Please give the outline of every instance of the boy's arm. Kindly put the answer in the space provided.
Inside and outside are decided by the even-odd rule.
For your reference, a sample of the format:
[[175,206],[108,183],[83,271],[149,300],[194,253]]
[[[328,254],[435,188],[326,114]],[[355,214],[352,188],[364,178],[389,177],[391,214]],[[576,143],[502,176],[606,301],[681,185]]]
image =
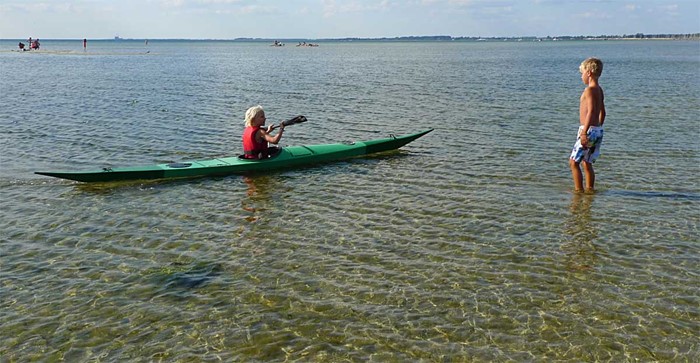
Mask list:
[[582,116],[581,124],[583,127],[579,136],[580,136],[581,143],[584,147],[588,144],[587,133],[592,122],[593,117],[594,103],[594,98],[592,94],[592,89],[588,86],[583,93],[583,101],[581,107],[585,107],[585,112]]
[[605,106],[604,101],[604,94],[601,89],[601,108],[599,116],[600,126],[602,127],[604,123],[606,114]]
[[278,144],[281,138],[284,129],[284,125],[280,125],[279,130],[277,134],[273,136],[269,134],[271,127],[272,126],[268,127],[268,130],[264,130],[262,129],[259,131],[263,139],[268,142],[274,144]]

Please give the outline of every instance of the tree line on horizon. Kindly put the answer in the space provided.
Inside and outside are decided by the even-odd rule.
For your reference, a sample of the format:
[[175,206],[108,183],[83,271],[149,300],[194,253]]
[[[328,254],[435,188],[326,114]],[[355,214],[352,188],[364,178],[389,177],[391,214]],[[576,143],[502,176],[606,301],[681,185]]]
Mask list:
[[[560,36],[555,38],[562,39],[570,39],[574,40],[579,39],[700,39],[700,33],[676,34],[653,34],[635,33],[637,34],[609,35],[587,36]],[[549,38],[554,38],[552,37],[546,37]]]
[[396,37],[366,38],[352,37],[344,38],[326,39],[328,40],[347,41],[360,40],[389,41],[427,41],[425,40],[438,41],[467,40],[501,40],[508,39],[515,40],[519,39],[528,40],[565,40],[614,39],[674,39],[679,40],[700,39],[700,33],[676,34],[651,34],[637,33],[629,35],[628,34],[618,35],[580,35],[572,36],[568,35],[560,36],[549,36],[545,37],[531,36],[489,37],[483,37],[465,36],[455,37],[447,35],[423,36],[404,36]]

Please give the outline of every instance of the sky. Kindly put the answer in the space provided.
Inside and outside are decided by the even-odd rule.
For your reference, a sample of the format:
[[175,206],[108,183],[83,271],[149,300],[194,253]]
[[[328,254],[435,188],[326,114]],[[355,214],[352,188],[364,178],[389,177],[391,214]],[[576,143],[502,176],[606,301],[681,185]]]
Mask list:
[[123,38],[148,39],[228,39],[243,38],[292,39],[296,38],[313,39],[356,37],[361,38],[438,35],[474,37],[510,37],[533,36],[655,34],[700,33],[700,1],[696,0],[393,0],[75,0],[0,0],[0,39],[25,39],[29,37],[52,39],[108,39],[118,35]]

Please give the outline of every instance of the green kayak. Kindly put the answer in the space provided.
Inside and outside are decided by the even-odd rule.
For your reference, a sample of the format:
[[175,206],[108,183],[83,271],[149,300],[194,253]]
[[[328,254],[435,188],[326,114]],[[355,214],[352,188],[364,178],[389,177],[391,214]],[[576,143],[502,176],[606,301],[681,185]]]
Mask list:
[[230,157],[144,166],[113,168],[106,168],[91,171],[35,172],[37,174],[83,182],[106,182],[153,179],[164,179],[209,176],[217,176],[274,170],[334,161],[397,149],[434,130],[431,129],[412,134],[358,142],[315,145],[305,146],[292,146],[281,148],[271,157],[261,160],[244,159],[240,157]]

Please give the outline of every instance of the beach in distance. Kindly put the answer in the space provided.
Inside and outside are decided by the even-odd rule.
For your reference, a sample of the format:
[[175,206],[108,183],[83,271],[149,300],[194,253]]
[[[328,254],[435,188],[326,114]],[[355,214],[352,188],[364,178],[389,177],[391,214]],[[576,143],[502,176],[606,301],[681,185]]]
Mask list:
[[[642,361],[683,362],[700,360],[700,274],[700,186],[696,175],[700,174],[700,41],[692,39],[549,39],[385,40],[312,40],[260,39],[252,41],[127,39],[45,40],[38,51],[19,51],[18,40],[0,40],[0,296],[0,361],[459,361]],[[397,150],[337,162],[251,174],[164,181],[88,184],[35,175],[40,170],[87,170],[211,159],[239,155],[246,108],[262,104],[269,125],[302,114],[309,120],[286,127],[280,146],[348,143],[430,130],[435,130]],[[596,193],[574,193],[568,161],[579,123],[579,98],[584,87],[578,65],[591,55],[602,59],[607,117],[601,155],[596,162]],[[296,47],[303,40],[319,47]]]

